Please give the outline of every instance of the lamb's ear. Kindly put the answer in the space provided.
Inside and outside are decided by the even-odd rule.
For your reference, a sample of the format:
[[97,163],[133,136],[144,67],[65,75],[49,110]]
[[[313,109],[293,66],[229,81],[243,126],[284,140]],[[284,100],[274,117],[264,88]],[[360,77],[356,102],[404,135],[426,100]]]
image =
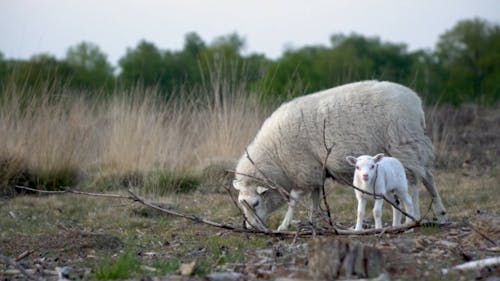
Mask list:
[[371,158],[376,162],[378,162],[385,156],[383,155],[385,154],[381,153],[379,154],[378,154]]
[[356,158],[352,156],[347,156],[346,159],[349,164],[353,166],[356,166],[357,158]]
[[267,191],[269,188],[264,187],[262,186],[258,186],[256,190],[259,195]]
[[233,186],[236,190],[240,190],[241,187],[239,181],[237,180],[233,180],[232,184]]

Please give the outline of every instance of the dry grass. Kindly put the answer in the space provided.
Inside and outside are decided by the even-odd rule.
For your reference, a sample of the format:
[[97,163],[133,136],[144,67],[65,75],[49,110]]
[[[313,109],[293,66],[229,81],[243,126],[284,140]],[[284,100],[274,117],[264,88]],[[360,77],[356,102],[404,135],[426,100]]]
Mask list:
[[[24,90],[5,89],[0,105],[0,141],[3,145],[0,149],[0,164],[3,168],[0,177],[4,188],[10,183],[28,181],[30,185],[73,185],[85,178],[97,181],[115,177],[139,176],[160,171],[191,174],[196,173],[213,160],[231,160],[239,157],[244,148],[255,134],[266,113],[242,86],[225,85],[213,92],[206,90],[181,94],[201,97],[182,102],[173,100],[165,101],[153,90],[134,89],[127,93],[119,93],[108,99],[85,99],[82,93],[71,93],[64,89],[47,89],[43,95]],[[48,182],[51,177],[67,180]]]

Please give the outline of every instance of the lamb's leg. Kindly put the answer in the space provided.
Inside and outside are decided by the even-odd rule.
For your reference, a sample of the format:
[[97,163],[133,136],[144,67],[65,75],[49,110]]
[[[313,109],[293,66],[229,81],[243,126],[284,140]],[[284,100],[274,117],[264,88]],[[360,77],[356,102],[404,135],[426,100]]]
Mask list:
[[[393,206],[392,207],[393,217],[392,226],[399,226],[401,223],[401,213],[398,209]],[[389,195],[391,196],[387,196],[387,199],[393,204],[399,208],[401,208],[397,197],[393,194]]]
[[439,194],[435,186],[434,178],[432,174],[429,170],[426,170],[426,174],[424,178],[422,179],[425,187],[430,194],[433,201],[432,206],[433,206],[433,210],[437,217],[440,222],[445,222],[448,220],[446,211],[444,207]]
[[375,228],[377,229],[381,229],[382,227],[382,213],[383,199],[376,199],[374,204],[373,213],[374,218],[375,222]]
[[293,218],[294,207],[295,207],[297,201],[299,200],[301,193],[293,190],[290,193],[290,198],[288,204],[288,209],[283,220],[281,224],[278,228],[277,230],[279,231],[283,231],[288,229],[290,225]]
[[368,201],[360,195],[356,194],[358,196],[356,196],[358,201],[357,214],[357,220],[355,228],[355,230],[362,230],[363,228],[363,220],[365,216],[366,202]]

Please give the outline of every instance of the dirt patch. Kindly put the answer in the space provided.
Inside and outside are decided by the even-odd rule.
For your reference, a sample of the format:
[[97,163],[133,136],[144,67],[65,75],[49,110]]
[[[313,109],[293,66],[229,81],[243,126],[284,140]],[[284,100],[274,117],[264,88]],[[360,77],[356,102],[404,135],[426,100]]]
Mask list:
[[90,250],[116,250],[121,248],[123,244],[119,239],[111,235],[102,233],[95,233],[80,231],[61,231],[63,232],[52,234],[47,234],[27,235],[21,234],[8,241],[0,241],[0,251],[14,253],[20,250],[33,250],[41,252],[52,251],[57,250],[55,251],[71,254],[86,254]]
[[[91,270],[86,265],[86,260],[97,258],[96,254],[100,252],[115,252],[123,247],[123,243],[117,238],[111,235],[103,233],[94,233],[82,231],[69,231],[63,230],[57,233],[51,234],[25,235],[19,235],[14,238],[7,241],[0,241],[0,253],[12,253],[16,262],[22,267],[27,269],[35,275],[40,276],[45,276],[57,280],[57,270],[69,270],[68,265],[73,265],[71,268],[71,274],[72,280],[78,280],[84,278],[88,278]],[[0,276],[3,280],[17,279],[22,280],[25,276],[19,273],[3,271]]]

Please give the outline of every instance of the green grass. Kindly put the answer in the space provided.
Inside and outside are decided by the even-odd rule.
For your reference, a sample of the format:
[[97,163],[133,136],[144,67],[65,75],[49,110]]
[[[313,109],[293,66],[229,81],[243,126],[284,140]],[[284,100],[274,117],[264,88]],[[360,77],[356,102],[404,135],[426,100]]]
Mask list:
[[139,273],[141,270],[141,262],[132,252],[128,252],[115,259],[111,258],[105,259],[100,266],[96,269],[95,274],[95,278],[101,280],[122,279],[129,278],[135,273]]
[[165,261],[161,260],[162,261],[157,261],[152,264],[153,268],[154,268],[158,270],[163,274],[167,274],[174,273],[179,269],[179,266],[183,263],[177,258],[170,258]]
[[193,172],[185,171],[172,171],[165,170],[161,171],[156,171],[149,173],[145,176],[145,180],[143,190],[145,193],[154,194],[158,195],[163,196],[170,193],[182,193],[189,192],[194,190],[200,185],[201,181],[201,177]]

